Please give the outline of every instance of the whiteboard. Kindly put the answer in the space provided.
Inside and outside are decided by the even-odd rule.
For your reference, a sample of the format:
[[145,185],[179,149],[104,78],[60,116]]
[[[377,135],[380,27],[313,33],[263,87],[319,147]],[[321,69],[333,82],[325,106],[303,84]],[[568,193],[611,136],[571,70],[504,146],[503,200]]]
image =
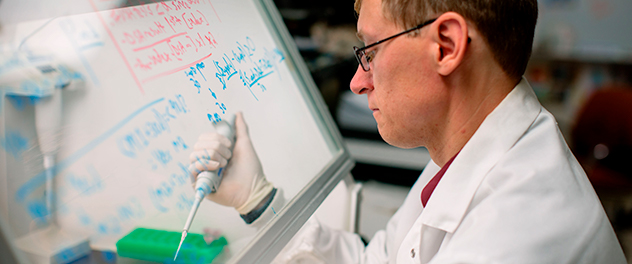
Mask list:
[[[186,168],[193,145],[201,133],[213,131],[213,123],[237,111],[243,112],[256,150],[269,181],[282,190],[288,203],[268,225],[258,233],[241,219],[235,210],[206,201],[202,204],[189,232],[201,233],[204,228],[220,229],[229,241],[231,262],[249,263],[270,260],[299,228],[352,165],[349,155],[326,107],[272,2],[255,0],[179,0],[20,23],[15,26],[12,47],[38,60],[65,66],[73,85],[62,90],[63,112],[54,182],[55,210],[52,215],[61,229],[89,235],[91,248],[99,250],[114,250],[116,241],[137,227],[181,231],[192,204],[194,195]],[[4,174],[2,183],[7,194],[1,197],[10,213],[7,220],[16,237],[28,234],[45,224],[42,220],[48,213],[45,206],[45,176],[35,130],[34,107],[38,102],[31,97],[12,94],[5,88],[1,104]],[[99,1],[86,0],[98,11]],[[46,94],[46,87],[36,87],[37,93]]]

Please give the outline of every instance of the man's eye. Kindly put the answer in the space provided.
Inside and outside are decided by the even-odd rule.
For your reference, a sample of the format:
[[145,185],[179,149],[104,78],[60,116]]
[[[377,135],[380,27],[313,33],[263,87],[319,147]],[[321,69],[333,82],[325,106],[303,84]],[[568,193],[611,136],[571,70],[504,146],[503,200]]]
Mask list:
[[367,62],[371,62],[373,59],[375,55],[375,51],[373,50],[365,52],[365,54]]

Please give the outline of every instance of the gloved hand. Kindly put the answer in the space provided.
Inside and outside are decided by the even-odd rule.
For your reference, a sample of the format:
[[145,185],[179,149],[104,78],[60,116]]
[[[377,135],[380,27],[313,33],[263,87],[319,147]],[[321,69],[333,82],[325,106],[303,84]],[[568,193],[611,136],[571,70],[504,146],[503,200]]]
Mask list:
[[249,135],[247,126],[241,113],[236,113],[235,128],[236,140],[233,151],[230,150],[232,143],[229,139],[217,133],[209,133],[200,135],[190,156],[190,163],[189,170],[194,184],[199,173],[206,170],[213,171],[225,166],[220,186],[217,192],[207,195],[208,199],[222,205],[233,207],[241,214],[245,215],[257,207],[261,202],[274,188],[272,184],[266,180],[260,161],[252,145]]

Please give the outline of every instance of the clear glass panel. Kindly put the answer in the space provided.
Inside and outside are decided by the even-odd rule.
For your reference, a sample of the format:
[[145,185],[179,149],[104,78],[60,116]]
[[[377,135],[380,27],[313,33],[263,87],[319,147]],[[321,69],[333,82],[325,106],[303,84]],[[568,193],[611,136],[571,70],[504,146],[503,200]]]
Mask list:
[[[340,136],[304,64],[271,2],[247,0],[232,1],[182,0],[163,2],[82,0],[78,1],[2,1],[0,13],[3,17],[0,35],[0,113],[1,119],[0,190],[3,230],[11,243],[21,248],[20,239],[36,236],[54,236],[55,243],[39,240],[44,247],[63,242],[88,240],[90,248],[106,252],[116,250],[116,242],[131,231],[139,227],[181,232],[192,205],[193,191],[187,169],[193,145],[201,133],[214,131],[213,123],[235,112],[243,111],[255,147],[269,181],[282,190],[288,204],[262,232],[272,233],[263,235],[243,221],[234,209],[203,201],[189,232],[202,234],[206,230],[217,230],[227,239],[229,249],[220,256],[221,261],[239,262],[254,245],[261,247],[253,237],[280,240],[279,228],[288,224],[301,225],[302,221],[294,221],[301,214],[311,214],[327,193],[314,190],[328,190],[350,169],[351,161],[341,142]],[[43,229],[51,234],[39,234]]]

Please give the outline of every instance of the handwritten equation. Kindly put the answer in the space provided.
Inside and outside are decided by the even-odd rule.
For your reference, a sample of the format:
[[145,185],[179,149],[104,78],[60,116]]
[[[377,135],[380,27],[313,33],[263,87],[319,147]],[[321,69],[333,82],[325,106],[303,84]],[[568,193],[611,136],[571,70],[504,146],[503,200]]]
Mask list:
[[139,87],[142,91],[142,85],[158,78],[181,71],[197,64],[212,56],[213,52],[218,46],[218,42],[214,35],[215,23],[221,22],[210,1],[190,0],[174,0],[176,1],[155,3],[139,6],[110,10],[104,15],[99,14],[102,22]]
[[117,145],[122,154],[135,159],[139,152],[142,151],[150,145],[150,143],[163,134],[171,132],[170,123],[181,116],[190,112],[187,106],[183,96],[178,94],[173,99],[169,99],[166,105],[158,107],[152,107],[150,110],[152,114],[151,119],[135,127],[117,138]]
[[221,60],[212,60],[216,70],[215,76],[224,90],[228,87],[226,83],[238,75],[242,85],[248,89],[254,98],[259,101],[252,89],[256,84],[262,93],[268,89],[259,81],[262,79],[275,72],[278,72],[279,64],[285,60],[284,54],[276,48],[269,50],[265,47],[258,50],[255,41],[249,37],[246,37],[244,42],[236,41],[236,47],[229,52],[223,54]]

